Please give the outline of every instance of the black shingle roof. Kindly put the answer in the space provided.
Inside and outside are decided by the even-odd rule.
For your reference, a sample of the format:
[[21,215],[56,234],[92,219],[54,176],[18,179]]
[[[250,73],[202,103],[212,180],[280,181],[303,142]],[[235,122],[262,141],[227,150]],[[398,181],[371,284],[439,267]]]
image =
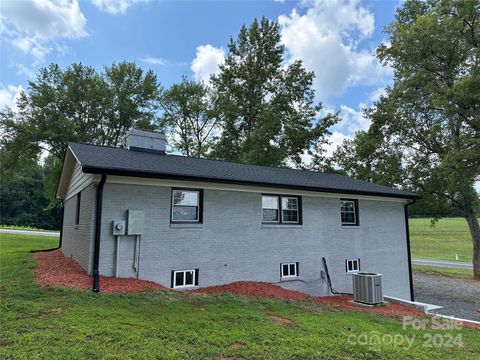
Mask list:
[[210,181],[215,182],[257,185],[261,186],[349,194],[360,194],[404,198],[417,198],[416,194],[363,181],[344,176],[319,172],[261,166],[214,160],[200,159],[174,155],[165,155],[132,150],[73,143],[68,144],[81,164],[83,172],[146,177]]

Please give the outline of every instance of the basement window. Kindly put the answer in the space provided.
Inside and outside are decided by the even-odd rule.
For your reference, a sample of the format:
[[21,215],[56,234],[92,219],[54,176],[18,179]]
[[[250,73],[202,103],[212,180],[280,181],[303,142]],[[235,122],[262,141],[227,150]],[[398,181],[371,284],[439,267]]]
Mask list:
[[172,199],[171,222],[180,223],[202,223],[202,190],[182,189],[172,189]]
[[358,200],[352,199],[341,199],[341,221],[342,225],[357,226],[359,225],[358,216]]
[[298,262],[296,263],[283,263],[280,265],[281,269],[281,278],[289,278],[298,277],[299,264]]
[[360,271],[360,259],[349,259],[351,260],[346,260],[346,272],[349,273],[355,273]]
[[198,269],[194,269],[196,270],[190,270],[172,271],[172,288],[186,288],[196,286],[198,285]]
[[301,224],[301,198],[297,196],[292,196],[270,195],[264,194],[266,195],[262,195],[262,223],[267,224]]
[[80,222],[80,218],[81,200],[81,192],[78,192],[76,196],[76,202],[75,219],[75,225],[78,226]]

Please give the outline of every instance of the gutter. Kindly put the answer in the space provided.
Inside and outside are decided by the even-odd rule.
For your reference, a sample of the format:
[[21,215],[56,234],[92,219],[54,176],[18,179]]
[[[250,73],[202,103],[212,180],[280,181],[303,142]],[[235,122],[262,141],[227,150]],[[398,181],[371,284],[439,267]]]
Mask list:
[[277,188],[306,191],[319,192],[323,192],[339,194],[343,194],[388,197],[388,198],[415,199],[420,198],[420,196],[413,194],[395,194],[372,191],[350,190],[347,189],[343,190],[319,187],[282,184],[275,184],[266,182],[216,178],[173,174],[160,174],[143,171],[127,171],[120,169],[110,168],[100,168],[93,166],[83,165],[81,170],[85,173],[100,174],[107,174],[111,175],[137,177],[158,179],[198,181],[213,183],[231,184],[253,186],[261,186],[271,188]]
[[415,203],[417,201],[414,199],[406,204],[405,203],[404,210],[405,221],[406,237],[407,248],[408,262],[409,277],[410,289],[410,301],[414,302],[414,290],[413,285],[412,264],[411,255],[410,238],[409,229],[408,210],[408,206],[409,206]]
[[62,245],[63,233],[64,212],[64,204],[62,199],[60,203],[61,205],[61,219],[60,228],[59,243],[57,247],[48,249],[38,250],[31,250],[30,253],[47,252],[55,251],[56,250],[60,249]]
[[97,188],[96,197],[96,212],[95,227],[94,248],[93,271],[93,277],[92,292],[99,292],[100,288],[99,264],[100,250],[101,225],[102,215],[103,191],[105,182],[107,178],[106,174],[102,174],[102,176]]

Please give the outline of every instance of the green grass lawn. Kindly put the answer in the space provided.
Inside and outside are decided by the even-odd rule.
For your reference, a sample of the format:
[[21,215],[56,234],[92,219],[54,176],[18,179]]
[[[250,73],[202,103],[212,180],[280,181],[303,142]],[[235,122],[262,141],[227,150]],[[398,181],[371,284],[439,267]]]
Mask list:
[[440,219],[433,228],[429,218],[422,218],[418,219],[410,219],[411,252],[413,258],[438,259],[456,261],[455,255],[458,254],[458,261],[468,262],[472,262],[473,246],[466,220],[462,218],[448,218]]
[[0,229],[17,230],[25,230],[38,231],[49,232],[60,231],[58,230],[51,230],[39,229],[35,227],[27,226],[8,225],[4,225],[0,224]]
[[429,275],[436,275],[454,278],[463,279],[473,279],[473,270],[464,269],[449,267],[430,266],[420,265],[412,265],[413,272],[418,273]]
[[[322,358],[379,359],[442,358],[474,359],[480,352],[480,331],[464,329],[452,331],[403,329],[398,321],[361,312],[343,311],[323,306],[312,301],[289,301],[247,298],[230,295],[195,295],[165,291],[158,291],[127,295],[97,293],[35,286],[32,271],[35,265],[28,250],[53,247],[58,240],[48,237],[0,234],[1,285],[0,359],[220,359],[224,358],[253,359],[318,359]],[[416,337],[411,349],[386,343],[370,346],[349,344],[348,336],[372,333]],[[463,347],[443,348],[423,346],[425,333],[462,336]],[[270,314],[292,320],[292,325],[280,325],[269,319]]]

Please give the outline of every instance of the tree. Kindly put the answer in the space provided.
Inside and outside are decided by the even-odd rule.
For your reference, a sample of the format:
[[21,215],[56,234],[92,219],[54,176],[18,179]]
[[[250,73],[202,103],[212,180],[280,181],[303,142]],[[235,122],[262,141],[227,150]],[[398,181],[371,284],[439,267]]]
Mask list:
[[217,122],[210,105],[210,99],[209,88],[204,84],[191,81],[184,77],[181,82],[173,85],[167,90],[162,93],[160,100],[160,106],[163,111],[161,119],[161,126],[169,129],[172,134],[173,145],[179,150],[187,156],[200,157],[205,157],[208,153],[214,141],[217,128]]
[[346,173],[355,178],[380,184],[392,187],[398,187],[404,184],[404,174],[402,168],[402,162],[403,154],[396,148],[389,147],[380,133],[372,132],[358,131],[355,135],[354,139],[345,139],[341,145],[337,148],[332,157],[332,161],[340,166]]
[[[123,144],[125,133],[131,127],[145,128],[150,129],[156,126],[156,111],[158,106],[159,86],[155,75],[150,71],[145,72],[132,63],[121,63],[107,67],[103,73],[98,73],[91,67],[80,64],[74,64],[63,70],[56,63],[40,69],[35,79],[29,82],[28,92],[22,92],[18,101],[16,111],[6,108],[0,111],[0,130],[3,136],[0,143],[3,153],[2,166],[12,171],[30,162],[38,160],[41,153],[54,156],[51,161],[56,167],[57,176],[49,177],[55,185],[67,143],[74,142],[113,146],[119,146]],[[49,192],[49,197],[53,198],[53,192]],[[51,190],[55,186],[46,186]]]
[[34,164],[30,164],[29,166],[21,169],[12,176],[0,176],[0,224],[7,225],[14,225],[29,226],[44,229],[59,229],[60,223],[60,209],[57,207],[49,207],[49,201],[44,195],[43,189],[44,181],[44,171],[41,166]]
[[[427,1],[411,0],[405,2],[397,12],[395,20],[387,29],[389,44],[382,45],[378,50],[380,60],[394,69],[394,85],[368,113],[372,123],[366,138],[382,138],[382,146],[403,157],[401,162],[405,185],[421,193],[427,199],[444,199],[453,207],[461,211],[468,224],[473,244],[473,264],[474,278],[480,281],[480,227],[474,211],[480,201],[473,184],[480,179],[480,4],[474,1],[433,0]],[[441,215],[439,206],[435,216]]]
[[224,64],[220,66],[220,74],[212,76],[211,80],[214,96],[214,103],[222,129],[219,141],[215,146],[211,155],[215,158],[264,165],[283,166],[290,162],[298,166],[302,162],[301,155],[314,145],[315,140],[324,134],[326,127],[318,116],[321,107],[320,103],[316,104],[314,98],[315,92],[312,86],[314,74],[306,71],[300,61],[295,61],[284,68],[284,47],[280,41],[279,25],[262,17],[260,23],[255,19],[249,28],[243,26],[236,40],[232,38],[228,45],[228,53]]

